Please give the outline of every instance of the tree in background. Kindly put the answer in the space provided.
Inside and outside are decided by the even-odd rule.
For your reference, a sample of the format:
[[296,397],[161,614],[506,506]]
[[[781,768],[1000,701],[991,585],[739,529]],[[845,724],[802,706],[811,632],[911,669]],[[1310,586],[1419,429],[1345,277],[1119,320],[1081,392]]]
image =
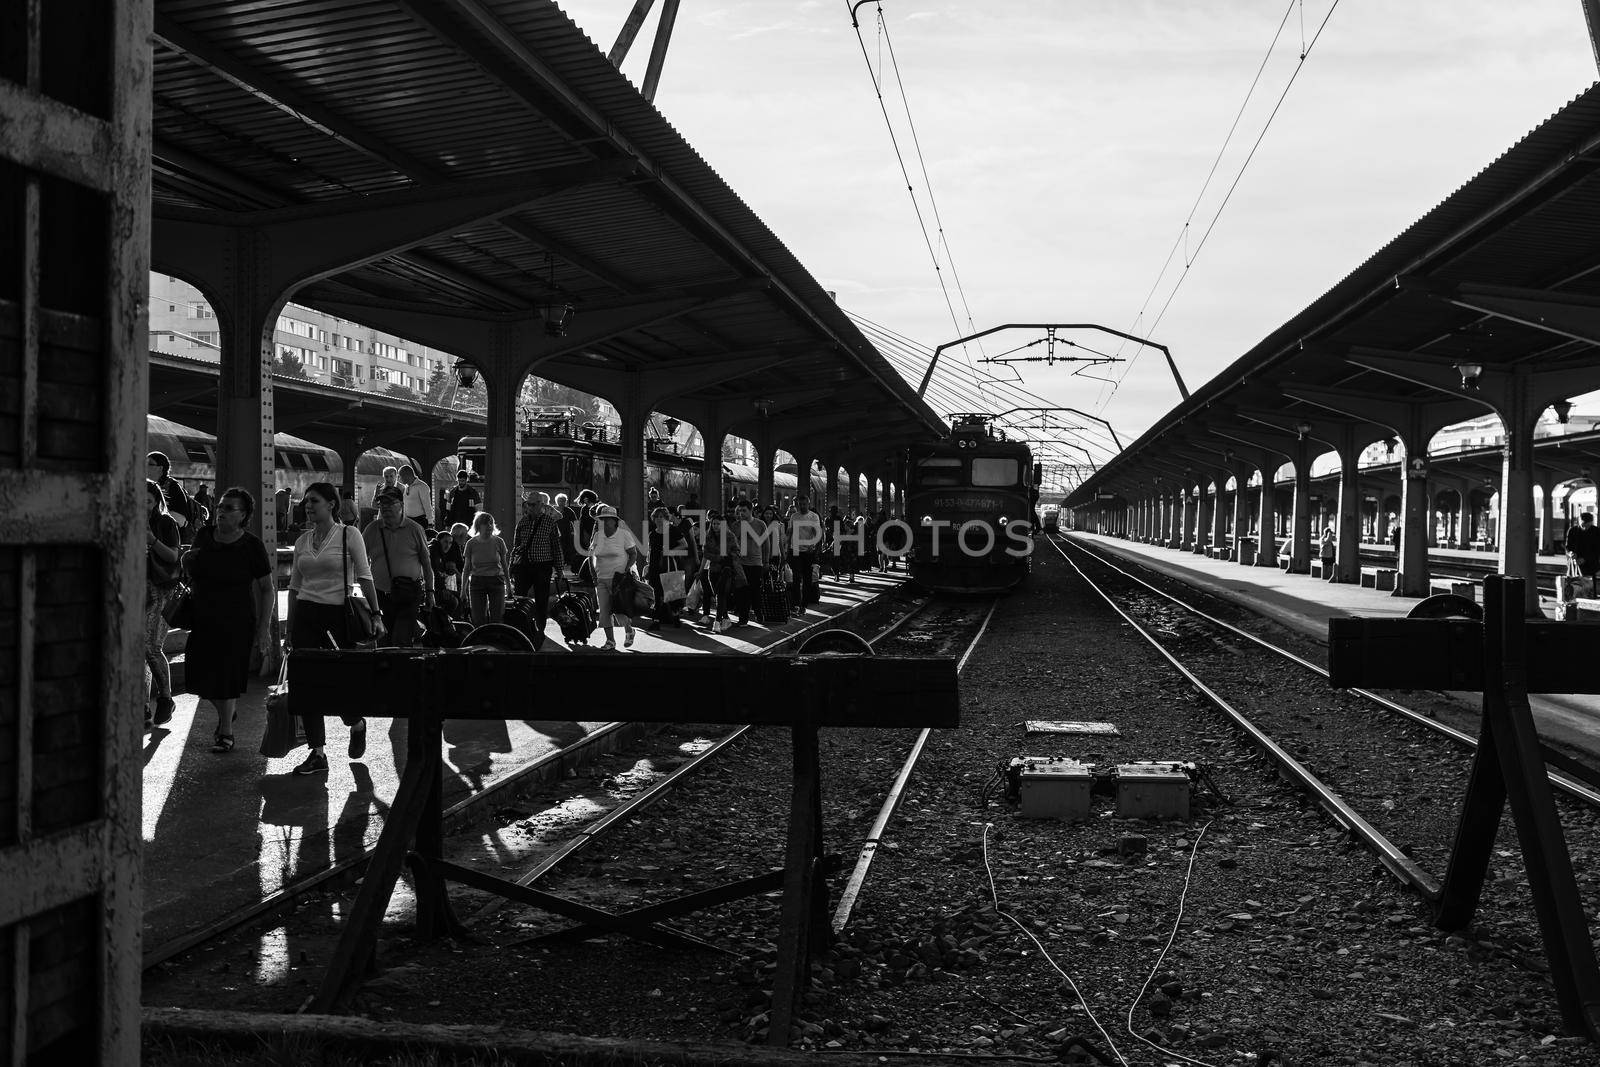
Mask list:
[[272,366],[272,373],[288,377],[303,379],[307,378],[302,361],[298,357],[286,352],[280,352],[274,360]]

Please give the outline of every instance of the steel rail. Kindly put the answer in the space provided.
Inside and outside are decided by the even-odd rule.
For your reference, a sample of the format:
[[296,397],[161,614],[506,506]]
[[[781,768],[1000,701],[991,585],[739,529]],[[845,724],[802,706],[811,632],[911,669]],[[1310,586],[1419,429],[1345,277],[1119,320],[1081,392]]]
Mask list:
[[[831,923],[834,934],[840,933],[848,922],[888,825],[900,806],[910,779],[931,732],[931,728],[924,728],[920,732],[900,770],[866,838],[855,867],[845,886]],[[957,668],[958,676],[984,636],[999,604],[998,597],[991,605],[976,633],[958,661]],[[872,644],[889,636],[901,623],[875,638]]]
[[[226,914],[201,927],[156,945],[143,954],[141,967],[145,972],[212,940],[285,912],[310,891],[360,877],[375,850],[371,848],[333,863],[277,889],[261,899]],[[442,820],[447,826],[472,816],[556,766],[583,763],[593,749],[634,724],[609,721],[566,747],[552,750],[452,805],[443,812]],[[836,625],[836,616],[812,622],[757,654],[766,655],[800,641],[809,634]],[[712,750],[676,770],[674,775],[689,769]],[[721,748],[731,737],[718,742],[715,748]],[[919,608],[905,616],[915,615]]]
[[[1323,667],[1241,628],[1214,617],[1126,570],[1097,550],[1065,534],[1057,534],[1058,538],[1069,541],[1076,548],[1087,553],[1107,566],[1174,604],[1214,625],[1295,663],[1325,679],[1329,677],[1328,671]],[[1346,690],[1368,699],[1389,711],[1437,733],[1471,751],[1476,751],[1478,740],[1471,735],[1440,722],[1371,690],[1353,687]],[[1600,808],[1600,792],[1578,780],[1558,771],[1547,771],[1548,779],[1555,788],[1592,807]]]
[[[586,827],[544,859],[514,880],[517,885],[528,888],[574,856],[665,796],[691,775],[752,729],[751,725],[743,725],[729,732],[711,746],[654,784],[610,811],[594,823]],[[886,638],[926,609],[931,599],[917,606],[869,641],[869,646]],[[468,920],[469,924],[478,922],[497,912],[507,901],[498,897],[489,901]],[[757,654],[769,655],[779,646],[774,646]]]
[[1440,883],[1365,819],[1341,797],[1219,694],[1214,691],[1163,646],[1149,630],[1121,608],[1105,590],[1084,572],[1054,538],[1049,542],[1087,584],[1214,706],[1228,717],[1259,748],[1275,762],[1290,781],[1310,796],[1340,827],[1362,840],[1386,869],[1400,881],[1413,887],[1429,901],[1437,901],[1441,892]]

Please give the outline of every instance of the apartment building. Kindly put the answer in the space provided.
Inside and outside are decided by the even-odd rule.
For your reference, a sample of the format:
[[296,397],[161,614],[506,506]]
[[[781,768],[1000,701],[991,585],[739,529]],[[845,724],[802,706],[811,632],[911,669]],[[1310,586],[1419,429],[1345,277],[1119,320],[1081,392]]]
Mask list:
[[[453,355],[292,303],[279,315],[274,336],[275,354],[281,369],[299,366],[306,378],[331,385],[382,393],[397,385],[422,397],[434,372],[446,370],[455,363]],[[149,347],[153,351],[217,361],[221,334],[214,313],[197,288],[167,274],[150,275]]]

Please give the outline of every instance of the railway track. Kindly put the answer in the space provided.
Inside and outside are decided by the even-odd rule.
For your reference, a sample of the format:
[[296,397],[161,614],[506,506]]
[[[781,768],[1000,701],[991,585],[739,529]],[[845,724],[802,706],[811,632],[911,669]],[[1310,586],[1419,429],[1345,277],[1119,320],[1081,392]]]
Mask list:
[[[1455,835],[1457,801],[1464,793],[1476,740],[1386,696],[1366,691],[1331,689],[1325,669],[1246,630],[1212,617],[1063,535],[1049,541],[1062,558],[1187,679],[1204,701],[1218,710],[1340,826],[1364,843],[1391,874],[1433,900]],[[1551,781],[1567,800],[1591,811],[1600,808],[1600,791],[1563,773],[1551,772]]]
[[[936,597],[922,599],[862,642],[875,654],[928,656],[959,655],[963,664],[982,636],[997,601],[980,606]],[[520,885],[532,886],[610,836],[637,816],[669,796],[743,738],[752,728],[744,725],[704,745],[693,756],[587,824],[512,878]],[[293,910],[304,897],[337,889],[358,880],[372,854],[372,849],[296,880],[251,905],[202,928],[151,949],[143,958],[146,971]],[[609,743],[613,744],[626,723],[608,723],[566,748],[554,752],[446,809],[445,827],[460,826],[499,809],[534,782],[568,774]],[[891,783],[884,782],[886,797],[848,880],[849,900],[836,914],[837,927],[842,927],[861,891],[881,837],[898,807],[929,731],[921,731]],[[760,654],[803,649],[808,640],[821,636],[830,650],[840,644],[826,636],[838,632],[831,620],[823,620],[793,635],[791,639]],[[491,917],[505,901],[494,897],[467,919],[469,925]],[[573,797],[552,798],[550,808],[559,809]],[[495,872],[506,878],[505,865],[497,864]]]

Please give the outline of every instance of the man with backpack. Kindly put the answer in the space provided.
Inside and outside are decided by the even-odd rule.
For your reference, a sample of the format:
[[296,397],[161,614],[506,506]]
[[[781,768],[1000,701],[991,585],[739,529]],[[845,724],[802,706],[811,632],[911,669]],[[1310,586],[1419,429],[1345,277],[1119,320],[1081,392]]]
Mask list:
[[165,501],[169,514],[179,528],[181,544],[192,544],[195,530],[195,511],[191,499],[179,482],[170,477],[170,460],[164,453],[157,451],[147,454],[147,478],[156,483]]

